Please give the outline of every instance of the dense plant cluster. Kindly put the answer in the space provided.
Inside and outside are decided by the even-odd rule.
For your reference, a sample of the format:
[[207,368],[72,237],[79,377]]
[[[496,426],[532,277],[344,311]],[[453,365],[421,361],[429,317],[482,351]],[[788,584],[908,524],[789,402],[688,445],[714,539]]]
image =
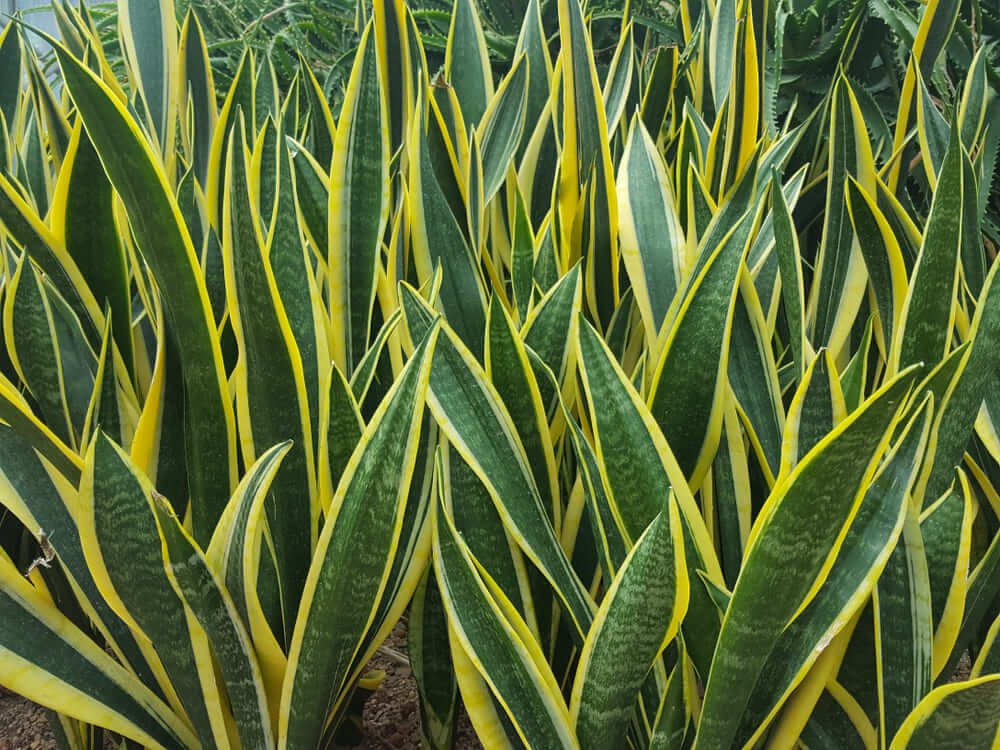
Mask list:
[[[63,747],[103,748],[106,733],[136,747],[324,748],[345,740],[361,702],[381,681],[367,664],[404,613],[427,747],[451,748],[460,704],[486,748],[920,748],[993,746],[1000,718],[1000,300],[995,261],[999,203],[993,185],[1000,136],[994,12],[971,2],[709,0],[613,11],[571,0],[461,1],[432,12],[394,0],[360,3],[337,48],[352,49],[342,90],[331,92],[329,72],[244,50],[230,64],[214,59],[200,0],[181,16],[171,0],[119,0],[113,15],[56,0],[55,84],[15,20],[0,36],[0,683],[51,708]],[[292,3],[260,17],[285,18],[313,5]]]

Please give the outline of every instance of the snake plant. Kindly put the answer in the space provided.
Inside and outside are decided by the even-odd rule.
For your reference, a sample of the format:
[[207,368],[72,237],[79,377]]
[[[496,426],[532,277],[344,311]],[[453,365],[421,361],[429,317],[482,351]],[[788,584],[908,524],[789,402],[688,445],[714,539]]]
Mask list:
[[512,16],[509,64],[496,65],[485,11],[470,0],[455,0],[439,40],[402,0],[377,0],[362,14],[347,83],[335,102],[308,66],[280,86],[272,61],[244,51],[219,102],[208,38],[193,11],[178,25],[172,0],[118,0],[121,64],[111,60],[89,7],[55,0],[57,81],[51,81],[17,20],[0,33],[0,683],[48,707],[63,746],[102,747],[107,733],[133,746],[308,749],[342,742],[380,676],[367,664],[404,613],[426,747],[451,748],[461,705],[485,748],[991,748],[1000,723],[1000,361],[1000,291],[992,232],[998,113],[992,16],[957,2],[789,3],[680,0],[661,29],[570,0],[530,1]]

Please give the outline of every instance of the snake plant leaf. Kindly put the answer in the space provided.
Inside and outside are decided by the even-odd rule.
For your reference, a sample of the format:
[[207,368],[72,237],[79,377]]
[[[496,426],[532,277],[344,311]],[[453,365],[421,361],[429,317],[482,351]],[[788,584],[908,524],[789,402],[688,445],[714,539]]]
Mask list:
[[927,508],[921,515],[921,532],[927,557],[934,633],[932,674],[936,678],[944,667],[957,639],[964,609],[968,584],[969,562],[974,506],[966,477],[960,472],[959,479],[960,487],[952,489]]
[[654,343],[681,284],[685,241],[665,164],[654,143],[638,115],[634,115],[629,127],[629,133],[620,164],[617,184],[620,213],[621,253],[640,311],[648,340]]
[[[580,269],[577,264],[561,278],[556,283],[531,310],[521,329],[521,335],[526,345],[553,374],[559,384],[565,384],[572,378],[575,359],[574,341],[582,302],[582,289]],[[548,380],[536,369],[536,378],[550,420],[558,406],[557,393]]]
[[479,134],[473,130],[470,139],[468,159],[468,174],[465,188],[466,222],[468,235],[474,256],[482,256],[485,250],[486,230],[486,212],[485,208],[483,162]]
[[[759,142],[760,94],[761,75],[752,6],[748,5],[743,7],[732,53],[734,63],[725,110],[726,120],[724,146],[720,142],[716,147],[716,158],[721,157],[721,165],[716,161],[717,169],[713,168],[713,182],[717,181],[721,189],[725,189],[737,180],[749,165]],[[767,159],[763,159],[760,166],[767,166]],[[766,44],[760,50],[766,50]]]
[[876,178],[871,146],[863,117],[853,90],[845,77],[840,77],[833,91],[828,139],[830,144],[828,166],[827,192],[821,246],[816,263],[817,268],[812,287],[809,311],[814,320],[812,341],[815,346],[826,345],[837,355],[845,342],[866,289],[863,259],[850,225],[844,193],[849,175],[853,176],[870,195],[874,191]]
[[908,507],[909,492],[916,479],[930,431],[930,401],[926,400],[913,416],[890,454],[864,494],[856,513],[850,521],[836,559],[817,593],[780,635],[758,680],[745,712],[741,736],[759,737],[784,700],[789,700],[778,731],[795,736],[806,724],[814,704],[806,696],[791,697],[792,690],[806,680],[808,670],[822,658],[823,648],[838,636],[864,604],[882,573],[902,531]]
[[523,196],[519,189],[515,192],[513,230],[511,257],[511,284],[517,315],[517,320],[522,322],[526,319],[534,290],[533,273],[535,258],[535,241]]
[[[942,673],[953,674],[962,656],[972,643],[977,642],[979,637],[993,613],[993,603],[1000,592],[1000,582],[996,573],[1000,565],[1000,536],[994,536],[986,551],[969,573],[966,597],[961,627],[947,664]],[[983,658],[981,652],[977,659]]]
[[556,458],[539,384],[533,371],[526,348],[506,311],[495,299],[488,312],[487,337],[485,355],[486,371],[515,424],[529,463],[534,480],[544,506],[550,509],[549,516],[555,529],[561,528],[561,502]]
[[635,44],[634,23],[623,24],[622,32],[606,77],[603,92],[603,100],[609,132],[614,133],[617,129],[625,109],[628,96],[631,92],[635,73]]
[[[42,69],[42,63],[38,54],[32,46],[26,44],[25,49],[24,63],[28,76],[28,86],[33,102],[40,140],[39,144],[44,149],[46,144],[55,163],[60,164],[66,152],[70,135],[70,128],[66,116],[55,95],[52,85]],[[50,188],[51,175],[46,168],[46,156],[40,151],[39,173],[35,174]],[[37,190],[34,196],[39,207],[48,207],[49,191],[44,194]],[[33,187],[40,183],[32,181]]]
[[133,89],[141,95],[150,132],[168,163],[174,152],[173,137],[177,112],[177,91],[178,44],[174,5],[173,0],[118,0],[119,26],[124,54]]
[[625,734],[643,681],[658,654],[675,636],[686,611],[689,585],[683,554],[683,536],[677,504],[670,496],[664,508],[635,544],[611,584],[584,644],[572,691],[571,709],[581,748],[616,748]]
[[789,341],[798,371],[804,373],[808,365],[806,353],[810,351],[810,345],[806,333],[805,296],[800,247],[794,222],[779,181],[772,177],[772,189],[771,193],[773,230],[781,280],[781,288],[789,329]]
[[[822,440],[801,461],[789,476],[776,484],[752,531],[745,561],[722,626],[709,677],[695,747],[728,747],[738,739],[740,716],[782,632],[815,598],[844,545],[844,528],[856,518],[866,488],[888,446],[890,428],[896,423],[913,378],[912,370],[887,384]],[[818,501],[828,512],[819,520],[811,510]],[[828,476],[840,476],[843,481],[831,485]],[[804,513],[811,519],[807,524],[800,520]]]
[[911,506],[907,511],[902,534],[873,592],[877,673],[879,682],[880,744],[885,747],[906,719],[932,687],[932,650],[933,628],[928,563],[921,535],[917,511]]
[[451,14],[451,22],[445,56],[445,74],[456,92],[465,123],[470,127],[478,126],[494,94],[494,87],[487,46],[477,4],[469,0],[455,0]]
[[34,412],[18,389],[4,376],[0,374],[0,418],[21,436],[65,478],[73,485],[78,484],[82,468],[82,461],[77,453],[64,443]]
[[[127,405],[120,396],[119,379],[117,373],[109,321],[97,360],[97,367],[94,374],[94,386],[85,420],[82,443],[88,443],[99,429],[105,431],[116,443],[130,445],[134,423],[138,410],[132,403]],[[126,412],[127,407],[132,407],[130,414]]]
[[916,265],[912,273],[894,354],[894,363],[901,368],[916,362],[934,363],[942,359],[949,349],[955,313],[953,302],[957,288],[961,254],[963,195],[963,164],[967,157],[962,148],[957,128],[953,128],[949,146],[940,173],[938,188],[935,192]]
[[[550,98],[551,84],[553,69],[541,12],[540,0],[527,0],[517,42],[516,55],[523,54],[527,56],[528,74],[528,87],[525,97],[525,121],[532,129],[534,123],[539,122]],[[523,138],[519,150],[519,158],[527,149],[527,140]]]
[[432,569],[427,569],[411,602],[407,631],[408,655],[420,699],[422,739],[431,750],[447,750],[453,746],[458,695],[453,662],[449,651],[448,624],[441,595]]
[[411,598],[421,579],[421,573],[430,563],[432,543],[432,530],[429,515],[434,494],[438,454],[435,449],[441,442],[440,433],[432,415],[426,409],[423,414],[419,441],[408,495],[402,517],[396,554],[390,566],[380,600],[374,611],[373,623],[354,660],[353,667],[359,674],[368,669],[368,662],[405,613]]
[[105,636],[113,651],[138,679],[155,692],[159,688],[133,633],[108,606],[86,564],[77,523],[72,511],[75,501],[75,484],[60,476],[52,467],[15,428],[0,425],[0,443],[3,459],[0,463],[0,503],[28,529],[46,534],[67,576],[72,582],[82,608]]
[[263,448],[291,439],[295,444],[282,464],[279,481],[271,488],[274,502],[268,509],[268,520],[275,546],[288,639],[309,564],[314,534],[314,524],[319,514],[311,425],[302,362],[278,289],[253,203],[241,123],[239,116],[230,141],[224,202],[223,256],[225,265],[228,307],[241,356],[235,375],[237,386],[236,408],[241,428],[241,446],[245,463],[253,463]]
[[302,228],[313,247],[328,247],[328,232],[329,176],[327,172],[303,146],[289,136],[286,136],[293,170],[295,174],[296,196],[302,219]]
[[994,746],[997,726],[1000,721],[1000,675],[989,675],[976,679],[944,685],[931,692],[908,717],[890,745],[890,750],[945,748],[986,748]]
[[847,201],[848,213],[862,252],[879,313],[878,324],[881,338],[887,351],[895,345],[894,336],[900,330],[900,321],[904,310],[907,290],[907,275],[900,244],[888,221],[878,206],[875,197],[868,194],[854,178],[850,177],[847,182]]
[[1000,349],[990,343],[1000,336],[1000,283],[996,283],[998,265],[994,264],[978,300],[969,333],[971,343],[964,367],[957,382],[951,386],[949,396],[942,404],[936,428],[937,442],[933,464],[929,469],[925,487],[925,497],[931,500],[939,498],[953,481],[955,468],[960,464],[964,455],[992,375],[1000,364]]
[[390,339],[393,335],[402,317],[402,313],[397,309],[382,326],[363,357],[350,380],[350,389],[354,397],[360,404],[364,403],[376,379],[379,364],[390,343]]
[[[354,665],[378,607],[397,556],[402,553],[400,537],[419,446],[423,408],[437,334],[434,330],[425,338],[371,420],[341,480],[322,531],[307,580],[289,651],[288,671],[282,690],[278,745],[283,748],[313,747],[323,736],[328,716],[337,712],[360,668]],[[419,580],[415,580],[408,591],[394,592],[400,600],[408,599]]]
[[63,442],[72,448],[79,449],[97,365],[96,357],[86,341],[78,319],[27,256],[23,254],[11,280],[3,312],[3,329],[12,363],[38,404],[41,414]]
[[419,280],[425,281],[431,278],[437,265],[447,270],[440,294],[440,301],[446,317],[467,346],[481,354],[485,328],[486,300],[481,270],[448,204],[444,193],[435,175],[427,139],[421,126],[411,127],[408,142],[409,168],[409,208],[411,225],[414,229],[412,237],[414,260]]
[[8,21],[0,33],[0,69],[3,77],[0,83],[0,112],[8,126],[15,121],[23,73],[22,68],[20,40],[17,24],[12,21]]
[[246,49],[241,57],[230,86],[225,96],[212,133],[208,161],[208,173],[206,179],[205,190],[207,206],[207,216],[209,224],[221,232],[225,181],[226,158],[229,138],[236,120],[237,111],[243,111],[245,119],[253,115],[253,94],[254,78],[252,52]]
[[388,220],[389,204],[389,170],[390,148],[386,104],[380,93],[375,36],[370,23],[362,33],[343,103],[335,137],[329,196],[329,232],[330,306],[333,323],[332,356],[345,373],[352,373],[367,348],[382,237]]
[[193,132],[188,136],[192,147],[191,160],[200,184],[206,187],[209,170],[209,162],[212,139],[218,119],[215,97],[216,88],[205,35],[197,15],[189,8],[180,31],[177,78],[185,88],[186,96],[181,98],[181,106],[189,100],[193,116],[190,127]]
[[[305,134],[304,143],[319,164],[326,166],[332,163],[336,127],[329,103],[321,84],[304,59],[300,57],[300,77],[305,100],[308,105],[308,126]],[[245,110],[246,121],[252,125],[255,121],[254,109]],[[252,82],[254,79],[254,67],[247,70]]]
[[[970,186],[963,193],[961,262],[962,266],[962,279],[971,296],[977,297],[981,293],[990,264],[985,253],[983,226],[980,210],[982,204],[979,191],[973,188],[977,185],[977,171],[982,168],[972,163],[971,158],[963,159],[963,186]],[[985,177],[978,182],[983,183],[988,181]]]
[[523,553],[512,538],[492,500],[489,489],[477,476],[474,470],[452,446],[448,445],[442,452],[439,491],[445,502],[449,503],[454,524],[469,548],[470,553],[490,572],[491,578],[521,615],[533,633],[538,633],[536,609],[528,579],[528,570]]
[[56,55],[70,93],[111,182],[125,206],[139,250],[157,278],[171,324],[171,335],[175,337],[184,381],[185,442],[190,459],[188,476],[195,535],[201,541],[207,540],[236,479],[235,429],[218,338],[192,243],[164,175],[131,116],[103,82],[57,46]]
[[916,108],[918,141],[920,145],[923,167],[932,190],[936,187],[939,175],[949,144],[949,126],[943,115],[937,110],[923,76],[917,71],[917,95]]
[[483,205],[488,204],[502,186],[509,167],[520,145],[525,126],[530,74],[527,56],[523,53],[515,62],[500,84],[483,115],[477,132],[480,136],[483,170]]
[[618,569],[624,561],[629,551],[625,539],[625,535],[620,527],[621,519],[615,514],[614,507],[605,488],[600,466],[593,450],[576,421],[568,418],[567,421],[571,429],[571,437],[580,465],[579,469],[589,513],[589,525],[594,536],[594,543],[603,573],[609,580],[613,580]]
[[[26,697],[58,708],[61,712],[110,729],[139,742],[178,750],[196,745],[198,740],[180,718],[156,695],[122,667],[86,634],[74,625],[40,592],[25,579],[3,552],[0,556],[0,640],[4,646],[0,659],[0,680]],[[24,639],[24,632],[32,632],[32,638]]]
[[442,503],[437,503],[434,519],[434,565],[441,587],[442,598],[452,631],[452,637],[468,656],[470,667],[480,674],[500,701],[500,705],[514,728],[521,743],[529,747],[578,748],[569,713],[556,680],[526,625],[509,603],[478,570],[475,560],[457,532]]
[[67,301],[86,329],[88,338],[95,347],[99,336],[102,311],[76,263],[59,238],[44,223],[36,211],[24,198],[17,185],[0,173],[0,221],[10,236],[46,274],[53,285]]
[[748,246],[748,238],[755,223],[754,214],[747,212],[716,248],[706,249],[711,255],[687,290],[676,316],[664,332],[666,340],[651,379],[650,410],[691,486],[697,488],[713,458],[721,430],[722,412],[720,395],[723,391],[729,359],[729,345],[739,278]]
[[569,190],[574,191],[587,180],[597,161],[602,161],[610,165],[610,158],[607,123],[603,99],[595,66],[592,41],[586,30],[581,4],[575,0],[561,0],[558,4],[559,34],[563,45],[561,49],[563,98],[562,146],[564,151],[561,169]]
[[781,475],[786,476],[812,448],[838,425],[847,414],[846,402],[829,350],[821,350],[812,361],[800,382],[789,408],[782,446],[782,456]]
[[730,334],[728,377],[732,394],[737,404],[752,446],[767,480],[772,480],[780,468],[782,434],[785,418],[776,363],[770,345],[769,327],[753,284],[748,275],[742,274],[735,301]]
[[[582,375],[595,437],[595,449],[606,489],[623,535],[630,547],[657,515],[672,489],[677,498],[684,529],[685,557],[689,570],[701,570],[713,581],[721,584],[723,577],[707,528],[678,464],[649,411],[600,338],[589,324],[581,324],[579,336]],[[694,586],[685,623],[685,637],[698,668],[707,671],[719,626],[719,616],[704,587]]]
[[330,512],[329,504],[353,453],[361,440],[365,425],[354,394],[339,368],[335,366],[329,379],[330,385],[328,394],[323,404],[324,411],[320,418],[320,424],[326,426],[319,441],[319,491],[324,513]]
[[[284,135],[284,120],[278,120],[273,127],[276,137],[274,148],[275,174],[273,216],[270,220],[266,245],[269,249],[269,260],[281,302],[285,310],[291,332],[299,350],[315,445],[318,440],[320,394],[325,384],[325,374],[330,360],[323,316],[321,294],[311,263],[311,257],[297,209],[297,187],[290,153]],[[260,210],[267,211],[266,205]]]
[[260,593],[260,586],[269,550],[263,549],[265,533],[264,505],[281,464],[291,447],[290,443],[282,443],[264,451],[243,477],[222,515],[204,556],[214,576],[221,580],[254,645],[268,697],[272,723],[277,717],[282,683],[287,663],[282,647],[277,640]]
[[64,159],[49,220],[55,232],[61,231],[68,254],[73,258],[94,296],[110,308],[115,344],[130,371],[133,359],[131,304],[129,293],[126,257],[115,226],[112,189],[95,150],[83,131],[81,120],[77,120]]
[[181,525],[177,518],[165,503],[154,498],[153,508],[161,537],[168,579],[175,592],[185,603],[204,630],[224,682],[238,736],[243,747],[274,748],[273,737],[263,680],[252,643],[236,608],[219,579],[212,572],[202,552]]
[[983,640],[981,648],[971,671],[971,677],[976,678],[986,675],[1000,673],[998,661],[997,638],[1000,633],[1000,617],[998,617],[989,628]]
[[802,740],[811,747],[820,750],[835,750],[846,747],[876,747],[878,739],[877,734],[864,711],[851,694],[834,680],[821,695],[807,726],[802,733]]
[[166,320],[158,296],[149,299],[155,314],[155,327],[150,348],[155,346],[153,369],[129,450],[131,460],[175,506],[179,513],[187,512],[187,483],[184,470],[185,458],[183,415],[183,381],[175,345],[166,335]]
[[[204,631],[186,616],[184,602],[170,585],[154,510],[153,488],[121,450],[101,432],[88,448],[80,489],[79,528],[86,561],[103,596],[121,617],[143,637],[149,656],[157,657],[166,678],[169,698],[183,708],[203,744],[210,747],[226,746],[226,727],[220,705],[209,698],[217,691],[210,647]],[[151,642],[172,644],[153,653]]]
[[395,153],[405,140],[408,121],[412,115],[416,102],[418,81],[414,75],[414,58],[419,56],[419,51],[411,48],[408,30],[410,12],[403,0],[374,0],[372,4],[372,16],[375,26],[375,37],[379,58],[382,63],[380,70],[381,89],[387,99],[391,130],[392,153]]
[[530,560],[548,580],[564,607],[572,627],[581,643],[593,617],[593,604],[560,545],[549,517],[551,511],[543,503],[541,494],[534,480],[525,450],[509,412],[468,349],[463,346],[455,333],[445,328],[436,350],[431,375],[428,404],[443,433],[485,485],[508,531]]
[[730,96],[734,65],[736,61],[738,6],[737,0],[722,0],[711,19],[711,29],[709,35],[708,67],[712,97],[717,111],[722,111],[724,102]]

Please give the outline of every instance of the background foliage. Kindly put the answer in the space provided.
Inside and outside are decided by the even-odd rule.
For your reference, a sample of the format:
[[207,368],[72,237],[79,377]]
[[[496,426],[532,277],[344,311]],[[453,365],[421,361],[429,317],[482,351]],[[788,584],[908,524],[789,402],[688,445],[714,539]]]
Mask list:
[[[980,3],[698,1],[610,9],[571,1],[416,7],[392,0],[333,9],[332,23],[311,27],[332,6],[290,3],[263,14],[252,4],[188,6],[128,0],[101,9],[58,0],[50,73],[15,21],[0,34],[0,308],[0,682],[48,706],[64,746],[103,747],[105,733],[153,747],[326,747],[356,729],[358,704],[380,681],[365,665],[404,612],[428,747],[450,747],[460,699],[487,747],[648,748],[993,746],[1000,720],[1000,438],[1000,287],[997,283],[997,11]],[[963,657],[970,673],[951,682]]]

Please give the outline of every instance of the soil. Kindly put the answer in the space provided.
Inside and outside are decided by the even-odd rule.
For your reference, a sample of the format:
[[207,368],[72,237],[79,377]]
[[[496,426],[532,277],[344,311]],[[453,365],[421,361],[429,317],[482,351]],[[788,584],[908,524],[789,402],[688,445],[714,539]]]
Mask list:
[[[421,747],[420,714],[416,685],[406,658],[406,644],[405,623],[400,623],[370,664],[370,668],[382,670],[386,673],[384,684],[366,701],[363,714],[365,738],[356,750],[417,750]],[[22,697],[0,688],[0,750],[56,750],[57,745],[44,709]],[[481,745],[476,738],[464,711],[459,717],[455,750],[481,750]]]

